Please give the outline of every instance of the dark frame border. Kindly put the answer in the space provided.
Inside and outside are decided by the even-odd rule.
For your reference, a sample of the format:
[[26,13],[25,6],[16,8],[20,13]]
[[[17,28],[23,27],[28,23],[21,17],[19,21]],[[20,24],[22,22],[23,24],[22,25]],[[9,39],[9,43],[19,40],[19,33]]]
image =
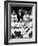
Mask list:
[[[37,43],[37,2],[33,2],[29,1],[31,2],[27,1],[4,1],[4,43],[5,45],[12,44],[30,44]],[[20,3],[31,3],[36,4],[36,10],[35,8],[36,12],[35,14],[36,16],[35,21],[36,25],[35,23],[36,30],[35,28],[36,32],[35,37],[35,43],[34,41],[32,42],[21,42],[17,43],[19,42],[15,43],[8,43],[8,4],[9,2]],[[5,26],[5,18],[6,20],[6,29]],[[6,19],[5,17],[6,15]]]

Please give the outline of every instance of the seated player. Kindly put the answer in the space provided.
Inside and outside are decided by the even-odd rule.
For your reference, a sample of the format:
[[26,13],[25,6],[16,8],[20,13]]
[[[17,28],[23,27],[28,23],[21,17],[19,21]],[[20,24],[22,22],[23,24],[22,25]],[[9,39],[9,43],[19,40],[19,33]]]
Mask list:
[[18,17],[18,22],[19,22],[21,18],[23,21],[23,17],[21,13],[23,12],[21,11],[23,10],[19,9],[17,19]]
[[30,20],[29,15],[28,13],[25,9],[23,19],[25,23],[26,21],[26,24],[29,20],[29,18]]
[[14,10],[13,11],[11,15],[11,26],[16,25],[13,23],[16,23],[18,21],[17,16]]

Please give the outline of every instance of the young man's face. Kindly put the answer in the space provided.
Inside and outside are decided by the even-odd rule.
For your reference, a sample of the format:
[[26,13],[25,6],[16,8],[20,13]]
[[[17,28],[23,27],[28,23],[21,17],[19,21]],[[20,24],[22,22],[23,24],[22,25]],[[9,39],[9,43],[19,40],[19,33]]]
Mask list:
[[13,14],[15,14],[14,10],[12,13]]
[[27,15],[27,11],[25,11],[25,15]]
[[21,9],[19,9],[19,16],[21,16]]
[[19,12],[19,16],[21,16],[21,12]]

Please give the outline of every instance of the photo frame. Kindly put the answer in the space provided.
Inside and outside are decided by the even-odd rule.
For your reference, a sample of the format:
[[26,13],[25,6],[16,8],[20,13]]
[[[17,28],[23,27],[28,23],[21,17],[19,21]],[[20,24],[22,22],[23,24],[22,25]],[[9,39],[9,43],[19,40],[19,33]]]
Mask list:
[[[4,4],[4,44],[8,45],[9,44],[27,44],[30,43],[28,44],[33,43],[37,43],[37,2],[33,2],[23,1],[5,1]],[[16,13],[14,15],[16,15],[17,19],[16,18],[14,23],[12,16],[13,17],[13,13]],[[20,15],[18,14],[21,14],[21,18]],[[24,17],[26,18],[24,19],[23,17]],[[23,19],[23,20],[21,19],[22,17]],[[21,25],[20,27],[18,26]],[[21,29],[16,29],[19,28]],[[25,27],[24,25],[25,23]],[[20,13],[20,12],[21,12],[22,13]],[[24,16],[24,15],[25,15],[26,16]],[[15,26],[15,24],[16,24],[16,25]],[[19,30],[20,30],[20,31],[19,32]]]

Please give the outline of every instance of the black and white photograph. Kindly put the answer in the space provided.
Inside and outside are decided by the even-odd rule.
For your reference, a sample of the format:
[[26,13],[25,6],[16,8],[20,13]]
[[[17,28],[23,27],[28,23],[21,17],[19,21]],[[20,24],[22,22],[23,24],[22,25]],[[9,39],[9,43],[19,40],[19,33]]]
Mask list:
[[16,1],[17,2],[13,1],[10,1],[6,2],[5,0],[4,5],[5,12],[4,10],[5,16],[4,14],[5,18],[5,30],[4,39],[5,37],[4,42],[6,44],[12,44],[10,43],[14,44],[15,42],[15,44],[24,43],[36,43],[37,41],[37,2],[26,2],[18,1],[20,2]]

